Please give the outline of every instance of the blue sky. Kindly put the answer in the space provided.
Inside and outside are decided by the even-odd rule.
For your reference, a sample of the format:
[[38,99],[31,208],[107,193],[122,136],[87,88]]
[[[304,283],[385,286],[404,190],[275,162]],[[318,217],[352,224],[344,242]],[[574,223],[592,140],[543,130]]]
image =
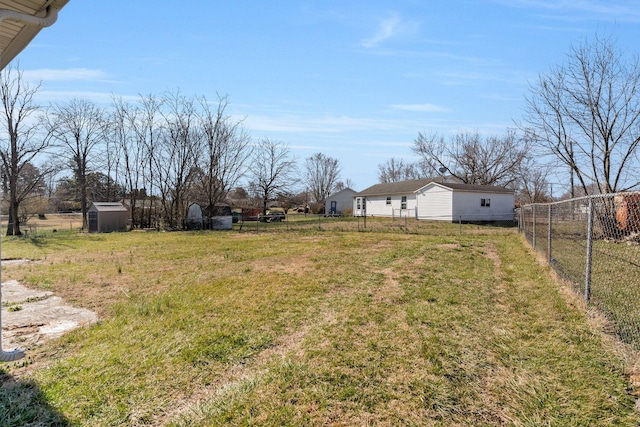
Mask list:
[[108,105],[112,94],[134,99],[140,94],[158,94],[179,90],[186,95],[204,95],[213,101],[217,93],[230,96],[230,111],[244,122],[253,139],[269,138],[287,143],[301,164],[316,151],[341,160],[342,180],[351,179],[357,191],[376,183],[378,165],[393,157],[413,161],[411,146],[419,131],[447,135],[467,130],[500,135],[520,117],[530,82],[562,61],[572,45],[597,34],[611,35],[630,55],[636,52],[634,41],[640,40],[640,3],[636,1],[556,0],[393,0],[206,1],[114,0],[107,2],[70,0],[53,27],[44,29],[17,59],[27,78],[42,81],[39,103],[63,102],[75,96]]

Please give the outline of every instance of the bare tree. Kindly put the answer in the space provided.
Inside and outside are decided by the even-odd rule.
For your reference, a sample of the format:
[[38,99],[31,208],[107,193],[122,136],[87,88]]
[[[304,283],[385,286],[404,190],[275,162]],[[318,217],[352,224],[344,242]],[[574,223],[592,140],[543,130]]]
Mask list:
[[340,191],[345,189],[348,188],[354,189],[355,185],[355,183],[350,179],[345,180],[347,181],[338,181],[335,186],[335,192]]
[[[157,181],[157,176],[156,172],[159,168],[157,147],[162,139],[164,130],[163,126],[159,123],[160,113],[164,100],[153,95],[141,96],[140,101],[141,105],[130,118],[136,136],[137,148],[143,150],[142,160],[140,166],[143,182],[145,197],[149,197],[149,204],[146,210],[147,214],[147,219],[140,218],[142,227],[146,220],[146,225],[150,227],[153,225],[153,217],[155,209],[155,199],[153,196],[155,188],[161,188]],[[137,201],[139,191],[133,191]],[[132,199],[132,204],[136,202]]]
[[253,159],[251,166],[249,167],[252,179],[251,187],[258,193],[259,198],[262,204],[263,214],[266,214],[267,206],[269,200],[275,197],[278,192],[284,191],[292,187],[295,183],[294,177],[296,172],[296,164],[290,153],[290,149],[283,142],[266,139],[261,139],[255,149]]
[[235,187],[246,171],[247,162],[252,153],[251,138],[244,130],[240,121],[234,121],[227,115],[226,110],[228,106],[228,98],[219,96],[216,108],[212,109],[210,105],[204,97],[200,98],[201,111],[200,118],[200,125],[203,138],[202,155],[198,163],[203,172],[202,186],[205,199],[211,214],[214,208],[215,204],[223,200],[228,192]]
[[39,112],[39,106],[35,104],[33,97],[39,89],[39,85],[30,86],[23,81],[23,72],[13,67],[7,67],[0,76],[0,95],[2,99],[2,117],[4,125],[2,130],[4,134],[0,155],[2,162],[4,194],[9,194],[9,221],[7,229],[7,235],[21,235],[19,216],[19,209],[20,205],[34,189],[42,184],[46,175],[52,172],[53,167],[34,168],[33,163],[38,156],[46,151],[50,144],[50,137],[41,133],[42,128],[40,120],[35,120],[34,113]]
[[314,155],[306,159],[305,164],[306,171],[305,178],[306,184],[315,202],[321,206],[325,205],[326,198],[334,191],[340,174],[341,168],[338,160],[325,155],[321,153],[315,153]]
[[580,187],[587,193],[593,183],[598,193],[608,193],[628,190],[640,185],[640,174],[638,154],[640,139],[640,63],[637,56],[625,57],[612,40],[596,36],[591,42],[587,40],[571,49],[564,63],[539,76],[538,81],[530,86],[523,127],[537,144],[567,167],[571,174],[570,188]]
[[59,143],[62,148],[61,155],[66,158],[69,165],[72,169],[77,182],[83,219],[83,226],[87,227],[88,195],[87,175],[91,168],[91,163],[95,158],[99,144],[104,142],[106,130],[105,112],[93,103],[87,100],[77,99],[72,99],[65,104],[55,104],[48,116],[47,127],[53,139]]
[[533,203],[544,203],[552,201],[552,196],[550,193],[550,185],[547,178],[550,172],[550,167],[545,165],[541,166],[536,163],[532,160],[527,160],[520,164],[516,172],[517,179],[516,184],[516,197],[517,203],[521,205]]
[[397,159],[392,157],[383,164],[378,164],[378,179],[380,183],[389,183],[422,178],[422,176],[417,165],[411,163],[407,163],[402,159]]
[[125,190],[130,206],[131,223],[134,227],[141,226],[142,220],[137,215],[142,215],[142,210],[136,209],[144,172],[147,171],[146,146],[145,141],[139,139],[139,122],[140,110],[118,98],[114,97],[111,115],[111,129],[113,152],[117,153],[118,165],[122,172]]
[[168,109],[161,112],[164,120],[165,131],[161,140],[158,155],[154,157],[156,169],[159,174],[159,182],[167,224],[171,228],[180,227],[188,209],[188,200],[186,199],[196,171],[196,159],[199,155],[198,150],[201,138],[201,134],[196,123],[197,117],[193,100],[184,97],[180,92],[166,94],[164,103]]
[[436,134],[428,135],[420,133],[414,142],[413,151],[421,156],[424,169],[434,175],[438,173],[445,173],[450,175],[464,183],[480,185],[497,185],[506,186],[513,185],[517,178],[517,172],[520,165],[528,156],[527,140],[519,138],[515,131],[510,130],[502,137],[492,136],[484,138],[478,133],[461,132],[455,135],[448,141]]

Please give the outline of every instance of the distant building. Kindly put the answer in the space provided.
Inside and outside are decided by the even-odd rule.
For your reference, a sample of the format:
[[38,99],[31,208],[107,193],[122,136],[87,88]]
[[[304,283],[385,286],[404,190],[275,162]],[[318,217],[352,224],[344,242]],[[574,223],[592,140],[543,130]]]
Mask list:
[[88,224],[90,233],[103,232],[127,231],[129,212],[127,208],[120,202],[93,202],[88,211]]
[[334,215],[344,215],[346,211],[353,209],[353,198],[357,191],[347,187],[331,195],[326,199],[325,204],[325,214]]
[[439,177],[380,184],[375,185],[355,194],[353,198],[353,216],[411,217],[418,219],[448,221],[466,221],[470,222],[489,221],[512,221],[514,217],[515,198],[514,191],[503,187],[474,185],[455,182],[446,182],[444,178]]

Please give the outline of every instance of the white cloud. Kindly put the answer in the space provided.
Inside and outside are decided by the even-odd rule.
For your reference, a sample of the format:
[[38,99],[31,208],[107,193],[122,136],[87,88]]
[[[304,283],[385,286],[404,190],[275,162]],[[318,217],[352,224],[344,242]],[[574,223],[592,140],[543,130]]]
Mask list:
[[362,40],[360,44],[366,48],[372,48],[376,47],[382,43],[393,38],[396,38],[402,35],[416,32],[419,25],[415,22],[402,20],[397,14],[393,14],[393,15],[381,21],[376,32],[372,37]]
[[26,70],[22,72],[25,79],[33,81],[102,81],[107,79],[108,75],[104,72],[100,70],[81,68],[71,68],[67,69],[44,69]]
[[420,112],[429,112],[433,113],[442,112],[450,112],[450,109],[433,104],[426,103],[424,104],[394,104],[390,106],[391,108],[403,111]]

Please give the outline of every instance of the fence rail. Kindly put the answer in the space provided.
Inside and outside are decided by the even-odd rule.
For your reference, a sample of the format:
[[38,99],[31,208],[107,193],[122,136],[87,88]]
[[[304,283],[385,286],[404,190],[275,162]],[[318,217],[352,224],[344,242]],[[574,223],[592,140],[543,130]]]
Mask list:
[[353,232],[402,232],[416,234],[449,235],[460,235],[473,232],[478,229],[492,229],[496,231],[514,232],[517,223],[515,219],[505,220],[504,216],[488,217],[479,218],[474,216],[459,216],[455,218],[435,217],[417,219],[411,216],[349,216],[345,217],[328,215],[306,214],[289,214],[276,221],[260,221],[260,217],[246,217],[244,221],[234,224],[234,230],[242,232],[265,232],[319,230]]
[[640,350],[640,193],[618,193],[579,198],[555,203],[526,205],[519,210],[520,230],[535,250],[544,255],[551,267],[562,277],[570,281],[576,291],[583,294],[586,302],[604,314],[621,340]]

